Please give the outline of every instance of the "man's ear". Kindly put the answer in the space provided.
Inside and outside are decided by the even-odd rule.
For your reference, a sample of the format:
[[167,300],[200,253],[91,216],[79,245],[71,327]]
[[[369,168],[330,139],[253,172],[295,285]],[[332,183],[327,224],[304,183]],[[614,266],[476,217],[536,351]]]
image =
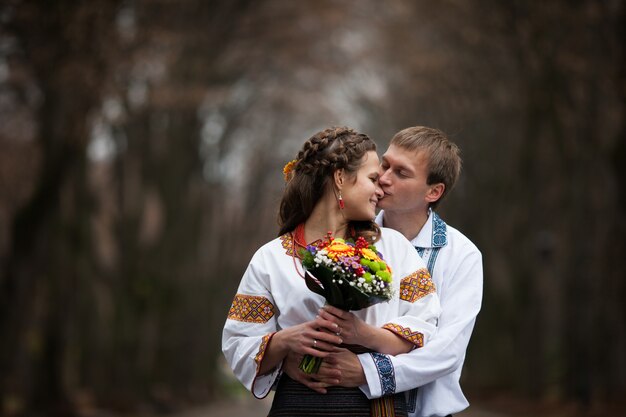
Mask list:
[[445,190],[445,184],[443,183],[436,183],[436,184],[429,186],[429,189],[426,195],[425,200],[429,203],[433,203],[439,200],[442,196]]
[[344,171],[343,169],[339,169],[334,172],[333,176],[336,188],[340,191],[341,191],[344,181]]

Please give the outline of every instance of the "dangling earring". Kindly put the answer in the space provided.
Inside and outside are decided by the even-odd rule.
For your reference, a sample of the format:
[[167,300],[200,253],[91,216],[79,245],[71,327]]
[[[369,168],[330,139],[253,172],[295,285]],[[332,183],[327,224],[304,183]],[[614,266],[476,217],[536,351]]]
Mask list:
[[342,211],[345,207],[345,206],[340,190],[339,192],[338,200],[339,206],[339,207]]

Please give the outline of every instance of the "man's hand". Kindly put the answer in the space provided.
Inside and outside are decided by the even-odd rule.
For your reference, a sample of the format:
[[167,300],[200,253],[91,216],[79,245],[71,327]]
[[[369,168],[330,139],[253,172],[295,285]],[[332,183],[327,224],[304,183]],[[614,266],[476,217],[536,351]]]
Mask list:
[[333,384],[345,387],[357,387],[366,383],[367,382],[365,376],[362,366],[356,354],[346,349],[340,348],[331,353],[328,357],[324,359],[320,368],[320,373],[325,365],[340,372],[340,379],[338,384]]
[[346,349],[338,348],[324,359],[317,374],[307,374],[298,368],[303,356],[292,352],[288,354],[283,363],[283,371],[294,380],[323,395],[327,392],[326,388],[330,386],[357,387],[366,383],[366,379],[360,362],[357,355]]
[[283,370],[289,377],[298,382],[319,393],[324,394],[327,392],[326,388],[340,383],[341,372],[337,368],[323,362],[316,374],[305,374],[299,367],[300,362],[302,361],[303,355],[290,351],[283,362]]

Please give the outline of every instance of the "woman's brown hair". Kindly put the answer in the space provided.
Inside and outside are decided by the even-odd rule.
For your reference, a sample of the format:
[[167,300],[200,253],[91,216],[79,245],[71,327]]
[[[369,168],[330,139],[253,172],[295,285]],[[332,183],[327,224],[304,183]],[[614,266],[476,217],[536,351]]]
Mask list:
[[[305,222],[311,214],[315,206],[322,196],[329,182],[333,180],[333,173],[337,170],[343,169],[348,176],[353,176],[360,167],[367,152],[376,150],[376,144],[366,135],[345,127],[332,127],[317,133],[304,143],[303,147],[298,153],[293,171],[284,191],[280,206],[279,217],[280,235],[294,230],[298,224]],[[372,221],[350,221],[349,226],[350,237],[357,239],[361,235],[371,242],[376,242],[380,236],[380,228]]]

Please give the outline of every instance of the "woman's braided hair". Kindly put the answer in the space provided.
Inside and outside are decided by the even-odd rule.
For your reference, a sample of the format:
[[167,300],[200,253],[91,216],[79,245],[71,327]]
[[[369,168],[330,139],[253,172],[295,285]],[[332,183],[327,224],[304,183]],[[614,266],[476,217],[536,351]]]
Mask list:
[[[348,177],[355,175],[362,163],[363,158],[367,152],[376,150],[376,144],[366,135],[345,127],[332,127],[319,132],[306,141],[297,156],[292,174],[286,186],[280,205],[279,217],[280,235],[294,230],[297,225],[306,221],[311,214],[315,206],[322,196],[329,182],[333,180],[333,175],[336,170],[343,169]],[[378,240],[380,236],[380,228],[372,221],[351,221],[349,229],[354,233],[354,238],[361,236],[365,237],[370,242]]]

